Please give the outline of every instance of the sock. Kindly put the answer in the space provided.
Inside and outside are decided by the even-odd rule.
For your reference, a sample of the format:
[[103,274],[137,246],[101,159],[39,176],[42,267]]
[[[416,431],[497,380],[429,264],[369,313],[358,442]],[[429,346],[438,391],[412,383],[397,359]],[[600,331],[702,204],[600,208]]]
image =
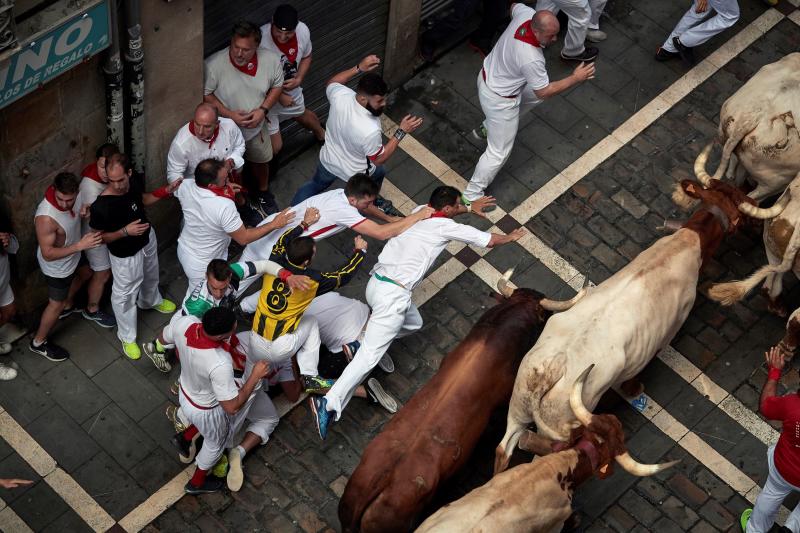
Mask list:
[[200,431],[194,425],[190,425],[183,433],[183,437],[187,442],[191,442],[192,441],[194,437]]
[[190,484],[195,487],[201,487],[205,482],[208,470],[200,469],[198,466],[190,481]]
[[245,456],[247,452],[246,451],[240,444],[239,446],[235,447],[239,450],[241,458],[244,459]]
[[33,339],[32,342],[33,346],[39,348],[37,347],[41,347],[44,343],[45,345],[46,340],[39,342],[35,339]]
[[156,338],[154,342],[156,349],[159,353],[164,353],[166,350],[158,338]]

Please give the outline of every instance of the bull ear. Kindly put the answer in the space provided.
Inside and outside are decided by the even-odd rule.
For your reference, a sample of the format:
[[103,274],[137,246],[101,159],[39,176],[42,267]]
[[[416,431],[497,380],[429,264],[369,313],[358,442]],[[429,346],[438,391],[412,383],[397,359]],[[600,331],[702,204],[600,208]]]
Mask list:
[[693,198],[698,199],[701,197],[698,191],[700,187],[698,183],[690,180],[682,180],[680,183],[681,187],[686,194]]

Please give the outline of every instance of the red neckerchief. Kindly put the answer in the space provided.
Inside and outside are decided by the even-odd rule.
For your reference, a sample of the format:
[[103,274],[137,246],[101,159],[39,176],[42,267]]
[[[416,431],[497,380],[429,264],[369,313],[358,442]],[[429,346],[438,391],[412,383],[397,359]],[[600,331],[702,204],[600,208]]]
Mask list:
[[235,199],[235,193],[232,188],[228,185],[223,187],[216,185],[211,184],[205,187],[200,187],[206,189],[218,196],[233,200]]
[[280,43],[272,36],[273,41],[277,47],[286,57],[291,63],[295,63],[297,58],[298,52],[298,43],[296,33],[285,43]]
[[88,164],[81,173],[82,177],[86,177],[91,179],[99,183],[106,185],[106,183],[100,178],[96,162]]
[[245,354],[239,350],[240,343],[237,336],[233,335],[230,340],[230,343],[223,342],[222,346],[231,356],[235,368],[239,370],[244,370],[245,366],[246,358]]
[[223,347],[223,341],[216,341],[208,337],[202,329],[202,324],[198,322],[193,324],[186,330],[185,335],[187,339],[187,346],[198,349],[210,349]]
[[229,51],[229,59],[231,64],[238,70],[250,76],[255,76],[257,71],[258,65],[258,55],[257,50],[249,62],[243,66],[240,66],[236,64],[230,54],[230,49]]
[[[219,123],[217,123],[213,132],[212,136],[208,142],[209,150],[217,138],[219,134]],[[193,121],[189,121],[189,132],[203,142],[207,142],[196,136],[196,134]]]
[[[448,218],[446,214],[441,211],[437,211],[439,210],[435,211],[434,212],[430,218]],[[428,205],[429,207],[433,207],[429,204]]]
[[57,201],[55,194],[55,187],[51,184],[47,189],[45,195],[45,199],[54,207],[58,210],[62,212],[69,212],[72,217],[75,217],[75,212],[71,209],[67,209],[60,207]]
[[532,29],[530,20],[519,26],[514,35],[514,38],[521,41],[539,48],[542,48]]

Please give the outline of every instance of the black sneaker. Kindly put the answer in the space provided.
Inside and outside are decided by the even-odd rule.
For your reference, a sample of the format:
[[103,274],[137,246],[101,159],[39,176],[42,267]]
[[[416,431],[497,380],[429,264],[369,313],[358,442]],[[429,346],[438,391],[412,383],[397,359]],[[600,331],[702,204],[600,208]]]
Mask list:
[[87,310],[82,310],[82,316],[86,319],[92,321],[96,323],[100,326],[104,328],[111,328],[116,327],[117,323],[114,315],[109,314],[99,309],[94,312],[90,312]]
[[191,495],[207,494],[221,491],[225,484],[225,480],[209,475],[201,486],[197,487],[191,484],[191,481],[186,484],[184,488],[185,493]]
[[379,195],[374,202],[375,206],[386,214],[390,216],[399,217],[405,217],[402,213],[394,207],[392,202],[386,199]]
[[398,403],[392,396],[387,393],[375,378],[371,378],[364,384],[369,400],[373,403],[378,404],[391,413],[396,413],[398,408]]
[[265,217],[263,213],[258,209],[248,200],[244,205],[239,208],[239,213],[245,226],[250,227],[256,227]]
[[598,48],[591,46],[586,46],[584,51],[582,53],[575,55],[565,55],[562,50],[560,55],[562,59],[566,61],[585,62],[590,62],[595,60],[599,52]]
[[680,41],[678,37],[673,37],[673,44],[677,50],[682,60],[689,66],[693,66],[695,62],[693,51],[693,48],[683,45]]
[[659,47],[654,57],[656,61],[664,62],[673,59],[677,58],[681,55],[676,52],[671,52],[667,50],[662,47]]
[[61,319],[65,318],[71,315],[71,314],[78,313],[82,311],[83,310],[77,307],[72,307],[70,308],[66,308],[61,311],[58,318]]
[[329,379],[318,376],[314,376],[302,375],[301,378],[303,386],[304,392],[318,394],[324,394],[334,385],[335,381],[334,379]]
[[32,338],[29,344],[29,350],[44,357],[53,362],[62,362],[69,359],[70,355],[68,351],[58,345],[47,340],[38,347],[35,346]]
[[183,433],[176,433],[170,440],[171,444],[175,447],[179,454],[179,460],[185,464],[189,464],[193,462],[199,449],[202,444],[202,437],[198,431],[190,442],[184,438]]
[[263,211],[265,215],[270,215],[278,212],[279,208],[272,193],[268,191],[261,191],[258,193],[257,200],[258,208]]

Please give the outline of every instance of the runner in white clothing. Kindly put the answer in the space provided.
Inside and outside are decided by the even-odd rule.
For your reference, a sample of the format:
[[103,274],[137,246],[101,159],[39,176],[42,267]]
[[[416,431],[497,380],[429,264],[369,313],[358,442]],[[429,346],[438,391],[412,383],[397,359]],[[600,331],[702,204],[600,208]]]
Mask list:
[[254,228],[245,228],[233,199],[238,186],[229,182],[229,168],[223,161],[216,159],[207,159],[200,162],[195,169],[195,180],[188,180],[173,193],[181,204],[184,217],[184,223],[178,240],[177,255],[189,282],[187,294],[205,278],[206,269],[211,259],[227,259],[228,249],[231,239],[243,246],[258,240],[272,231],[283,227],[293,220],[294,214],[290,209],[286,209],[272,217],[269,222]]
[[372,272],[366,290],[366,299],[372,310],[362,345],[336,382],[324,397],[312,397],[310,402],[320,436],[324,440],[333,416],[338,420],[356,388],[370,373],[395,339],[412,333],[422,327],[422,318],[412,302],[412,292],[449,242],[455,240],[482,247],[493,247],[518,240],[524,233],[521,227],[506,235],[490,233],[453,221],[452,217],[468,211],[460,202],[461,193],[453,187],[441,186],[433,191],[429,205],[437,211],[431,218],[420,222],[399,236],[392,239],[385,245]]
[[[222,488],[222,481],[215,477],[207,478],[207,473],[216,463],[226,448],[232,448],[229,457],[230,469],[227,476],[229,490],[237,491],[242,487],[243,477],[241,462],[246,453],[260,444],[266,443],[279,418],[268,396],[259,390],[261,380],[269,374],[269,365],[263,361],[255,362],[240,389],[234,381],[230,341],[236,330],[236,321],[232,310],[218,307],[208,311],[201,321],[193,316],[182,317],[171,322],[164,332],[166,341],[175,344],[182,356],[180,398],[181,410],[204,438],[203,446],[196,458],[197,469],[185,488],[185,492],[191,494],[215,492]],[[233,440],[246,421],[250,422],[239,446],[233,447]]]
[[207,103],[201,103],[196,109],[192,120],[180,129],[171,143],[167,158],[167,179],[170,184],[179,179],[194,179],[194,171],[199,162],[209,158],[224,161],[229,171],[241,171],[244,163],[245,141],[240,129],[233,120],[219,117],[217,108]]
[[[10,283],[11,275],[8,254],[16,254],[19,248],[19,243],[15,235],[3,228],[0,232],[0,327],[8,322],[16,315],[16,308],[14,295]],[[13,366],[4,363],[0,363],[0,381],[4,381],[14,379],[17,375],[17,370]],[[12,351],[12,344],[3,341],[0,345],[0,355],[5,355]]]
[[546,71],[543,48],[558,39],[559,23],[555,16],[549,11],[536,12],[523,4],[515,3],[511,7],[512,20],[483,63],[483,67],[477,77],[479,100],[486,119],[474,135],[487,140],[487,148],[481,156],[464,194],[467,200],[474,201],[482,196],[510,155],[517,132],[520,115],[546,99],[563,92],[571,87],[594,77],[595,68],[593,64],[580,64],[571,75],[559,81],[551,82]]
[[656,52],[655,59],[659,61],[665,61],[672,58],[681,57],[686,64],[690,66],[694,65],[695,61],[693,49],[735,24],[739,20],[740,12],[738,0],[693,0],[692,4],[682,17],[661,47]]
[[[280,58],[284,76],[283,91],[277,102],[270,110],[268,116],[268,129],[272,145],[273,161],[282,148],[282,139],[280,131],[280,122],[291,118],[313,133],[318,142],[325,142],[325,133],[316,114],[311,110],[305,107],[302,84],[310,68],[312,59],[312,45],[310,31],[307,25],[299,21],[297,9],[288,4],[282,4],[275,9],[271,22],[261,26],[262,38],[260,47],[276,53]],[[270,171],[274,178],[274,170]]]
[[[400,234],[415,223],[429,216],[432,210],[423,210],[415,214],[387,224],[379,224],[364,217],[361,213],[374,202],[379,190],[378,185],[365,174],[357,174],[348,181],[344,189],[336,189],[313,196],[291,208],[297,213],[303,213],[309,208],[316,208],[320,215],[319,220],[308,227],[301,235],[311,237],[318,241],[332,236],[348,228],[352,229],[362,235],[383,241]],[[242,261],[252,261],[269,258],[273,247],[280,237],[281,232],[274,231],[264,238],[247,245],[242,255]],[[254,313],[258,300],[258,292],[241,301],[241,310],[247,313]],[[256,279],[248,279],[239,286],[242,294]],[[481,199],[480,205],[491,205],[492,198]],[[262,224],[268,223],[272,217],[268,217]]]

